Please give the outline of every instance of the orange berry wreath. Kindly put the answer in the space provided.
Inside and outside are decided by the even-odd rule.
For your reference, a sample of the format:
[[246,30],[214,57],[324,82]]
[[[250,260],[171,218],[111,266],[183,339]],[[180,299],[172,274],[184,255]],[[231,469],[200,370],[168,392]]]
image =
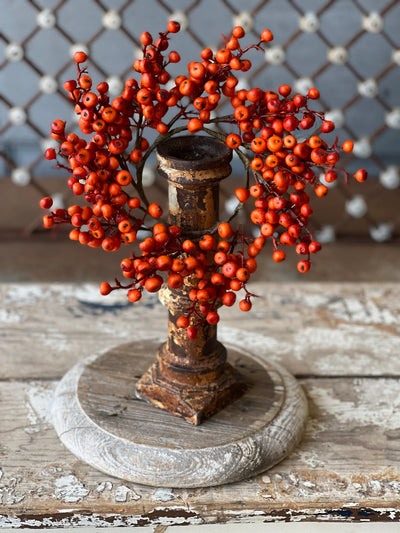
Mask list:
[[[272,240],[273,260],[280,263],[287,257],[283,248],[292,246],[302,258],[298,263],[298,272],[305,273],[311,268],[310,256],[322,248],[312,237],[307,225],[312,212],[309,193],[312,188],[317,198],[326,195],[329,189],[319,181],[320,172],[325,172],[327,182],[335,181],[339,176],[350,177],[345,170],[337,168],[341,150],[346,153],[352,150],[353,142],[347,139],[340,148],[337,140],[331,145],[322,139],[323,135],[332,132],[335,126],[319,111],[313,111],[309,105],[320,96],[318,90],[312,87],[306,95],[292,94],[291,86],[281,85],[277,92],[254,87],[249,90],[239,89],[236,73],[248,71],[252,65],[244,56],[251,49],[264,51],[263,45],[274,38],[269,30],[264,30],[258,43],[242,48],[240,42],[246,32],[238,25],[225,40],[225,47],[214,53],[208,48],[201,52],[199,60],[188,64],[187,72],[175,78],[171,89],[165,88],[171,78],[166,69],[170,63],[179,63],[180,55],[175,51],[168,52],[170,35],[180,31],[179,23],[170,20],[167,30],[154,39],[149,32],[142,33],[143,57],[133,63],[139,79],[129,78],[120,96],[110,100],[107,82],[99,83],[95,90],[83,64],[87,59],[86,53],[77,52],[74,57],[77,67],[77,80],[66,81],[64,86],[75,106],[81,132],[87,139],[65,131],[65,121],[53,120],[50,135],[59,142],[59,150],[47,149],[45,156],[48,160],[59,159],[57,166],[69,171],[68,184],[74,194],[84,198],[86,207],[76,205],[51,211],[42,218],[46,228],[65,223],[72,225],[70,238],[86,245],[112,251],[136,242],[139,229],[151,230],[151,235],[138,242],[139,251],[130,251],[120,265],[126,284],[116,280],[114,285],[102,282],[100,292],[105,295],[116,289],[126,289],[129,302],[139,301],[144,290],[156,293],[165,281],[174,290],[183,285],[185,276],[198,277],[197,287],[190,292],[191,307],[178,321],[192,339],[197,335],[193,320],[216,324],[219,319],[217,305],[233,306],[238,291],[243,290],[244,296],[239,303],[240,309],[250,311],[252,295],[245,287],[257,267],[256,258],[268,240]],[[214,235],[206,234],[197,240],[183,240],[181,228],[159,221],[164,212],[158,204],[147,199],[142,182],[143,168],[149,156],[161,141],[185,130],[191,133],[202,132],[216,137],[237,153],[245,167],[246,182],[234,192],[241,205],[250,200],[255,204],[249,218],[258,229],[258,236],[246,236],[229,222],[222,222]],[[145,132],[154,129],[159,135],[151,146],[146,138]],[[353,177],[360,182],[364,182],[368,174],[361,168]],[[40,201],[42,209],[51,210],[52,199],[47,197]],[[218,109],[229,103],[232,110],[218,117]],[[319,134],[305,134],[315,126],[319,127]],[[216,124],[220,126],[218,132],[208,126]],[[206,260],[206,253],[213,256],[213,261]]]

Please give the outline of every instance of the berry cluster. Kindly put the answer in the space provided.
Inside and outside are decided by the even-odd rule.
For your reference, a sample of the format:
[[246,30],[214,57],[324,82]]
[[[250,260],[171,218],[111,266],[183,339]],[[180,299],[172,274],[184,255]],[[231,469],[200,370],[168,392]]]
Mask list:
[[[232,306],[235,302],[237,290],[245,290],[239,305],[244,312],[250,310],[252,294],[245,288],[250,276],[257,268],[256,258],[269,238],[273,241],[273,261],[282,262],[286,256],[283,248],[294,245],[297,254],[303,256],[296,268],[303,273],[310,269],[310,256],[321,249],[321,244],[312,239],[307,223],[312,213],[309,191],[322,198],[329,190],[318,178],[324,172],[325,182],[333,182],[341,175],[348,179],[347,172],[337,167],[341,152],[351,152],[353,143],[348,140],[339,147],[337,139],[330,147],[321,136],[334,130],[334,123],[324,119],[323,113],[310,109],[310,103],[319,98],[319,91],[312,87],[306,96],[292,93],[291,86],[281,85],[277,92],[255,88],[238,90],[236,72],[247,72],[253,65],[244,55],[251,49],[260,50],[274,38],[269,30],[264,30],[258,43],[242,48],[240,42],[246,33],[241,26],[235,27],[222,48],[215,53],[208,47],[201,52],[201,60],[189,63],[186,73],[175,78],[172,88],[167,89],[166,84],[171,81],[166,67],[181,60],[177,51],[167,53],[170,35],[180,31],[179,23],[170,20],[167,29],[155,39],[147,32],[142,33],[143,57],[133,64],[140,80],[128,79],[120,97],[110,100],[107,82],[100,82],[94,91],[91,79],[83,65],[88,57],[82,52],[76,52],[77,80],[65,81],[64,86],[74,104],[83,138],[74,133],[67,133],[63,120],[53,120],[50,135],[59,142],[58,152],[49,148],[45,155],[48,160],[60,158],[56,165],[69,171],[68,185],[76,196],[82,197],[86,205],[73,205],[65,209],[55,209],[44,216],[44,227],[65,223],[73,225],[69,238],[92,247],[101,247],[106,251],[115,251],[122,245],[135,243],[139,229],[151,231],[121,263],[122,274],[128,281],[124,286],[116,279],[115,286],[103,281],[99,290],[103,295],[124,287],[130,301],[135,302],[141,298],[143,290],[158,292],[165,280],[172,289],[181,288],[187,275],[198,282],[188,295],[192,304],[178,321],[178,326],[187,328],[188,337],[195,338],[198,322],[218,323],[219,317],[217,310],[220,305]],[[161,206],[147,199],[142,182],[143,168],[148,157],[161,141],[183,131],[194,133],[201,131],[218,138],[238,154],[245,167],[246,183],[235,191],[240,207],[252,197],[255,205],[249,218],[260,229],[257,237],[246,237],[240,228],[235,230],[229,221],[220,223],[217,234],[206,233],[198,240],[185,239],[179,227],[169,225],[159,220],[163,213]],[[220,117],[214,111],[225,102],[231,105],[233,111]],[[154,129],[159,135],[151,146],[144,135]],[[360,182],[364,182],[368,174],[361,168],[353,176]],[[52,199],[47,197],[41,200],[41,208],[52,208]],[[306,131],[319,127],[318,131],[307,137]],[[210,124],[219,124],[218,130],[208,128]],[[296,131],[301,133],[302,140],[297,140]]]

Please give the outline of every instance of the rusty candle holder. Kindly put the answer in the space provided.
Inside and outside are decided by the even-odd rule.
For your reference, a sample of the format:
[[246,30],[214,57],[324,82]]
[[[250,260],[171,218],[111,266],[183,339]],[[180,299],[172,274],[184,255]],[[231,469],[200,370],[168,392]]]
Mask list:
[[[217,326],[204,322],[197,326],[198,334],[195,339],[190,339],[185,329],[177,327],[176,321],[190,306],[189,292],[199,282],[193,277],[178,289],[165,288],[160,295],[161,300],[169,309],[168,340],[159,348],[157,360],[142,377],[136,385],[137,396],[153,404],[196,425],[225,407],[243,394],[246,389],[245,379],[226,361],[227,353],[225,348],[217,339]],[[182,230],[184,238],[195,239],[208,231],[212,232],[218,221],[219,193],[219,182],[230,174],[231,150],[214,138],[186,136],[171,138],[158,148],[159,173],[168,180],[169,190],[169,223],[178,225]]]

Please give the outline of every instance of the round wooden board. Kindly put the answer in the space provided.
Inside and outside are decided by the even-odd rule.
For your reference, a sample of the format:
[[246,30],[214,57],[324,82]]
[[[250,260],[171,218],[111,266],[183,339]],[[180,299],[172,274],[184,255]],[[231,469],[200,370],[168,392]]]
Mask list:
[[212,486],[243,480],[270,468],[287,456],[300,440],[304,430],[307,414],[307,404],[303,393],[293,376],[277,365],[269,363],[261,354],[251,354],[242,346],[229,346],[229,338],[220,338],[228,350],[228,359],[246,378],[249,384],[248,391],[231,405],[196,427],[135,397],[135,383],[155,359],[160,341],[150,334],[136,342],[119,346],[97,357],[84,360],[65,375],[56,390],[53,408],[53,422],[58,435],[67,448],[77,456],[97,469],[119,478],[146,485],[182,488]]

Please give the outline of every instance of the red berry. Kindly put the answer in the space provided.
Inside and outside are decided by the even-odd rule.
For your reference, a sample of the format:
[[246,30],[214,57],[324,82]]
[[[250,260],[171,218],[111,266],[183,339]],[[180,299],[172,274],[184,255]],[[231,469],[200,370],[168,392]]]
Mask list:
[[132,289],[128,291],[127,295],[130,302],[134,302],[138,301],[141,297],[142,296],[141,292],[137,289]]
[[229,239],[233,234],[233,230],[231,226],[228,222],[223,223],[219,224],[218,228],[218,232],[219,236],[223,239]]
[[368,175],[366,170],[364,169],[359,169],[355,174],[354,176],[355,178],[358,182],[362,182],[366,181]]
[[104,295],[108,295],[112,290],[112,289],[109,283],[105,282],[102,282],[100,286],[100,294]]
[[148,32],[143,32],[140,37],[140,39],[141,43],[145,46],[148,46],[152,44],[153,40],[153,39],[150,33]]
[[176,323],[179,328],[186,328],[188,327],[190,322],[188,318],[184,316],[182,316],[177,319],[177,323]]
[[250,311],[250,310],[252,306],[251,302],[248,300],[244,299],[240,301],[239,306],[242,311],[246,312]]
[[285,260],[286,256],[285,252],[281,250],[276,250],[275,252],[274,250],[272,257],[274,261],[279,263]]
[[54,148],[48,148],[45,152],[45,157],[47,160],[51,160],[56,159],[57,154]]
[[193,340],[194,339],[196,338],[198,333],[197,328],[191,326],[187,328],[187,334],[189,338]]
[[311,266],[311,263],[307,260],[302,260],[297,263],[297,270],[301,273],[305,273],[309,271]]
[[311,241],[308,247],[308,251],[311,253],[315,253],[321,250],[321,248],[322,248],[320,243],[316,241]]
[[335,125],[332,121],[324,120],[321,125],[321,132],[324,133],[328,133],[334,130],[335,126]]
[[342,150],[347,153],[348,153],[352,152],[354,144],[353,141],[349,140],[346,140],[342,145]]
[[317,99],[321,96],[320,95],[319,91],[315,88],[310,88],[307,95],[309,99]]
[[43,209],[49,209],[52,207],[53,203],[53,201],[51,197],[45,197],[40,200],[40,207]]
[[211,311],[207,314],[206,319],[206,321],[211,325],[216,325],[219,321],[220,318],[217,312],[213,311]]
[[156,203],[151,203],[148,207],[148,213],[154,218],[158,218],[162,216],[163,212],[162,208]]
[[78,51],[74,53],[74,59],[77,64],[82,63],[86,61],[87,59],[87,54],[82,51]]
[[179,22],[170,20],[172,21],[169,21],[167,26],[168,32],[172,33],[176,33],[180,31],[180,27],[181,27]]
[[261,41],[265,42],[269,42],[273,40],[273,35],[269,29],[264,29],[261,34]]

